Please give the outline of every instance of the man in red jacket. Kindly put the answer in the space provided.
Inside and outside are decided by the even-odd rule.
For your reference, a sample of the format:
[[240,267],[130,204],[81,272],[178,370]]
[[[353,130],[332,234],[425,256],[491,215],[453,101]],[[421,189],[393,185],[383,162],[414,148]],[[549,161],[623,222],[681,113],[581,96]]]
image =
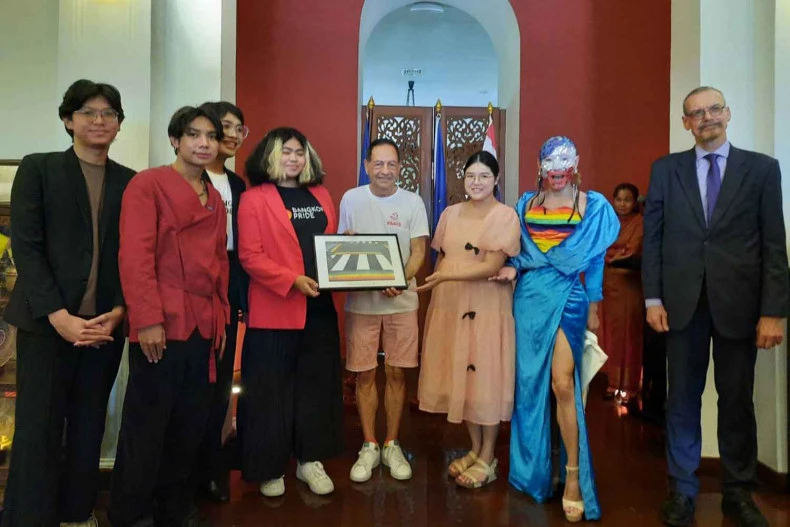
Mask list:
[[167,131],[177,157],[172,165],[141,171],[128,186],[122,201],[119,263],[121,283],[127,302],[130,328],[129,375],[111,493],[110,518],[115,527],[155,525],[201,525],[195,514],[190,476],[209,411],[217,360],[225,348],[225,327],[229,320],[225,206],[219,193],[202,178],[205,166],[215,159],[223,132],[218,118],[202,109],[187,106],[174,113]]

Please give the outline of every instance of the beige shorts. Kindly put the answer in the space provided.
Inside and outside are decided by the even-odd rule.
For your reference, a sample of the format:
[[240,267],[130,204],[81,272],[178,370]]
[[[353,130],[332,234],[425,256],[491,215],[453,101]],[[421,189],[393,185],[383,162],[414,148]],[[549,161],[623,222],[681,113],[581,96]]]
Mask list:
[[353,372],[362,372],[377,368],[377,357],[380,335],[385,355],[385,363],[391,366],[405,368],[418,367],[418,323],[417,310],[412,312],[383,315],[371,315],[346,312],[345,324],[346,328],[347,346],[346,369]]

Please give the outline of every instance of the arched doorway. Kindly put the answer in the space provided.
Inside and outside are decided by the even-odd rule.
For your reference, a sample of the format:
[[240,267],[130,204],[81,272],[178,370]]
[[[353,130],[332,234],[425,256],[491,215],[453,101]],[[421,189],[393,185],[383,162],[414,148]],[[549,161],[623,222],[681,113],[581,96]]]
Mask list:
[[[514,202],[518,194],[518,169],[519,159],[518,148],[519,126],[520,64],[520,35],[517,20],[508,0],[490,0],[484,3],[474,0],[447,0],[438,5],[446,8],[445,12],[461,11],[457,18],[462,21],[470,18],[477,22],[487,34],[493,46],[497,63],[492,71],[496,71],[496,99],[498,106],[506,110],[506,122],[507,132],[505,148],[510,152],[505,161],[506,186],[514,190],[508,198],[507,202]],[[358,98],[360,107],[365,104],[370,94],[365,92],[364,82],[366,65],[365,60],[367,50],[374,32],[385,17],[407,6],[415,4],[414,0],[365,0],[360,21]],[[404,103],[408,79],[400,78]],[[491,101],[490,94],[477,94]],[[433,28],[438,29],[441,24],[434,21]],[[426,96],[430,96],[430,88],[426,87]],[[427,60],[423,53],[419,60]],[[436,103],[435,98],[427,104]],[[375,51],[375,40],[371,51]],[[415,87],[420,86],[415,80]],[[479,105],[485,106],[487,101]],[[477,90],[484,91],[485,87]],[[394,14],[396,21],[398,14]]]

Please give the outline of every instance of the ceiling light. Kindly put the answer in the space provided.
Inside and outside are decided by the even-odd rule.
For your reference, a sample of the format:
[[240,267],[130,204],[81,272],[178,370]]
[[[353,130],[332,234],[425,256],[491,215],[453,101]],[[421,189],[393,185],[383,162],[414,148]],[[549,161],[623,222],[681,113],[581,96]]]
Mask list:
[[434,2],[417,2],[410,5],[410,11],[415,12],[431,12],[444,13],[444,5]]

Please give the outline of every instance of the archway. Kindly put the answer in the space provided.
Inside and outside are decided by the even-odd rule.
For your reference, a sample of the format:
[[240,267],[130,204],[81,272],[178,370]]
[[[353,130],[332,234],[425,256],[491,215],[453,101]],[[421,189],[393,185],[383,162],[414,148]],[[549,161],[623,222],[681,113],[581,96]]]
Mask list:
[[[497,98],[499,107],[506,109],[506,125],[507,129],[506,146],[508,153],[505,170],[507,186],[518,189],[520,102],[520,33],[515,14],[508,0],[490,0],[484,3],[477,0],[443,0],[441,4],[459,9],[474,18],[486,31],[493,44],[498,62]],[[365,0],[361,13],[358,56],[358,95],[359,107],[366,103],[363,88],[364,62],[365,51],[374,29],[383,18],[394,11],[414,3],[414,0]],[[513,192],[509,201],[515,200],[519,192]]]

